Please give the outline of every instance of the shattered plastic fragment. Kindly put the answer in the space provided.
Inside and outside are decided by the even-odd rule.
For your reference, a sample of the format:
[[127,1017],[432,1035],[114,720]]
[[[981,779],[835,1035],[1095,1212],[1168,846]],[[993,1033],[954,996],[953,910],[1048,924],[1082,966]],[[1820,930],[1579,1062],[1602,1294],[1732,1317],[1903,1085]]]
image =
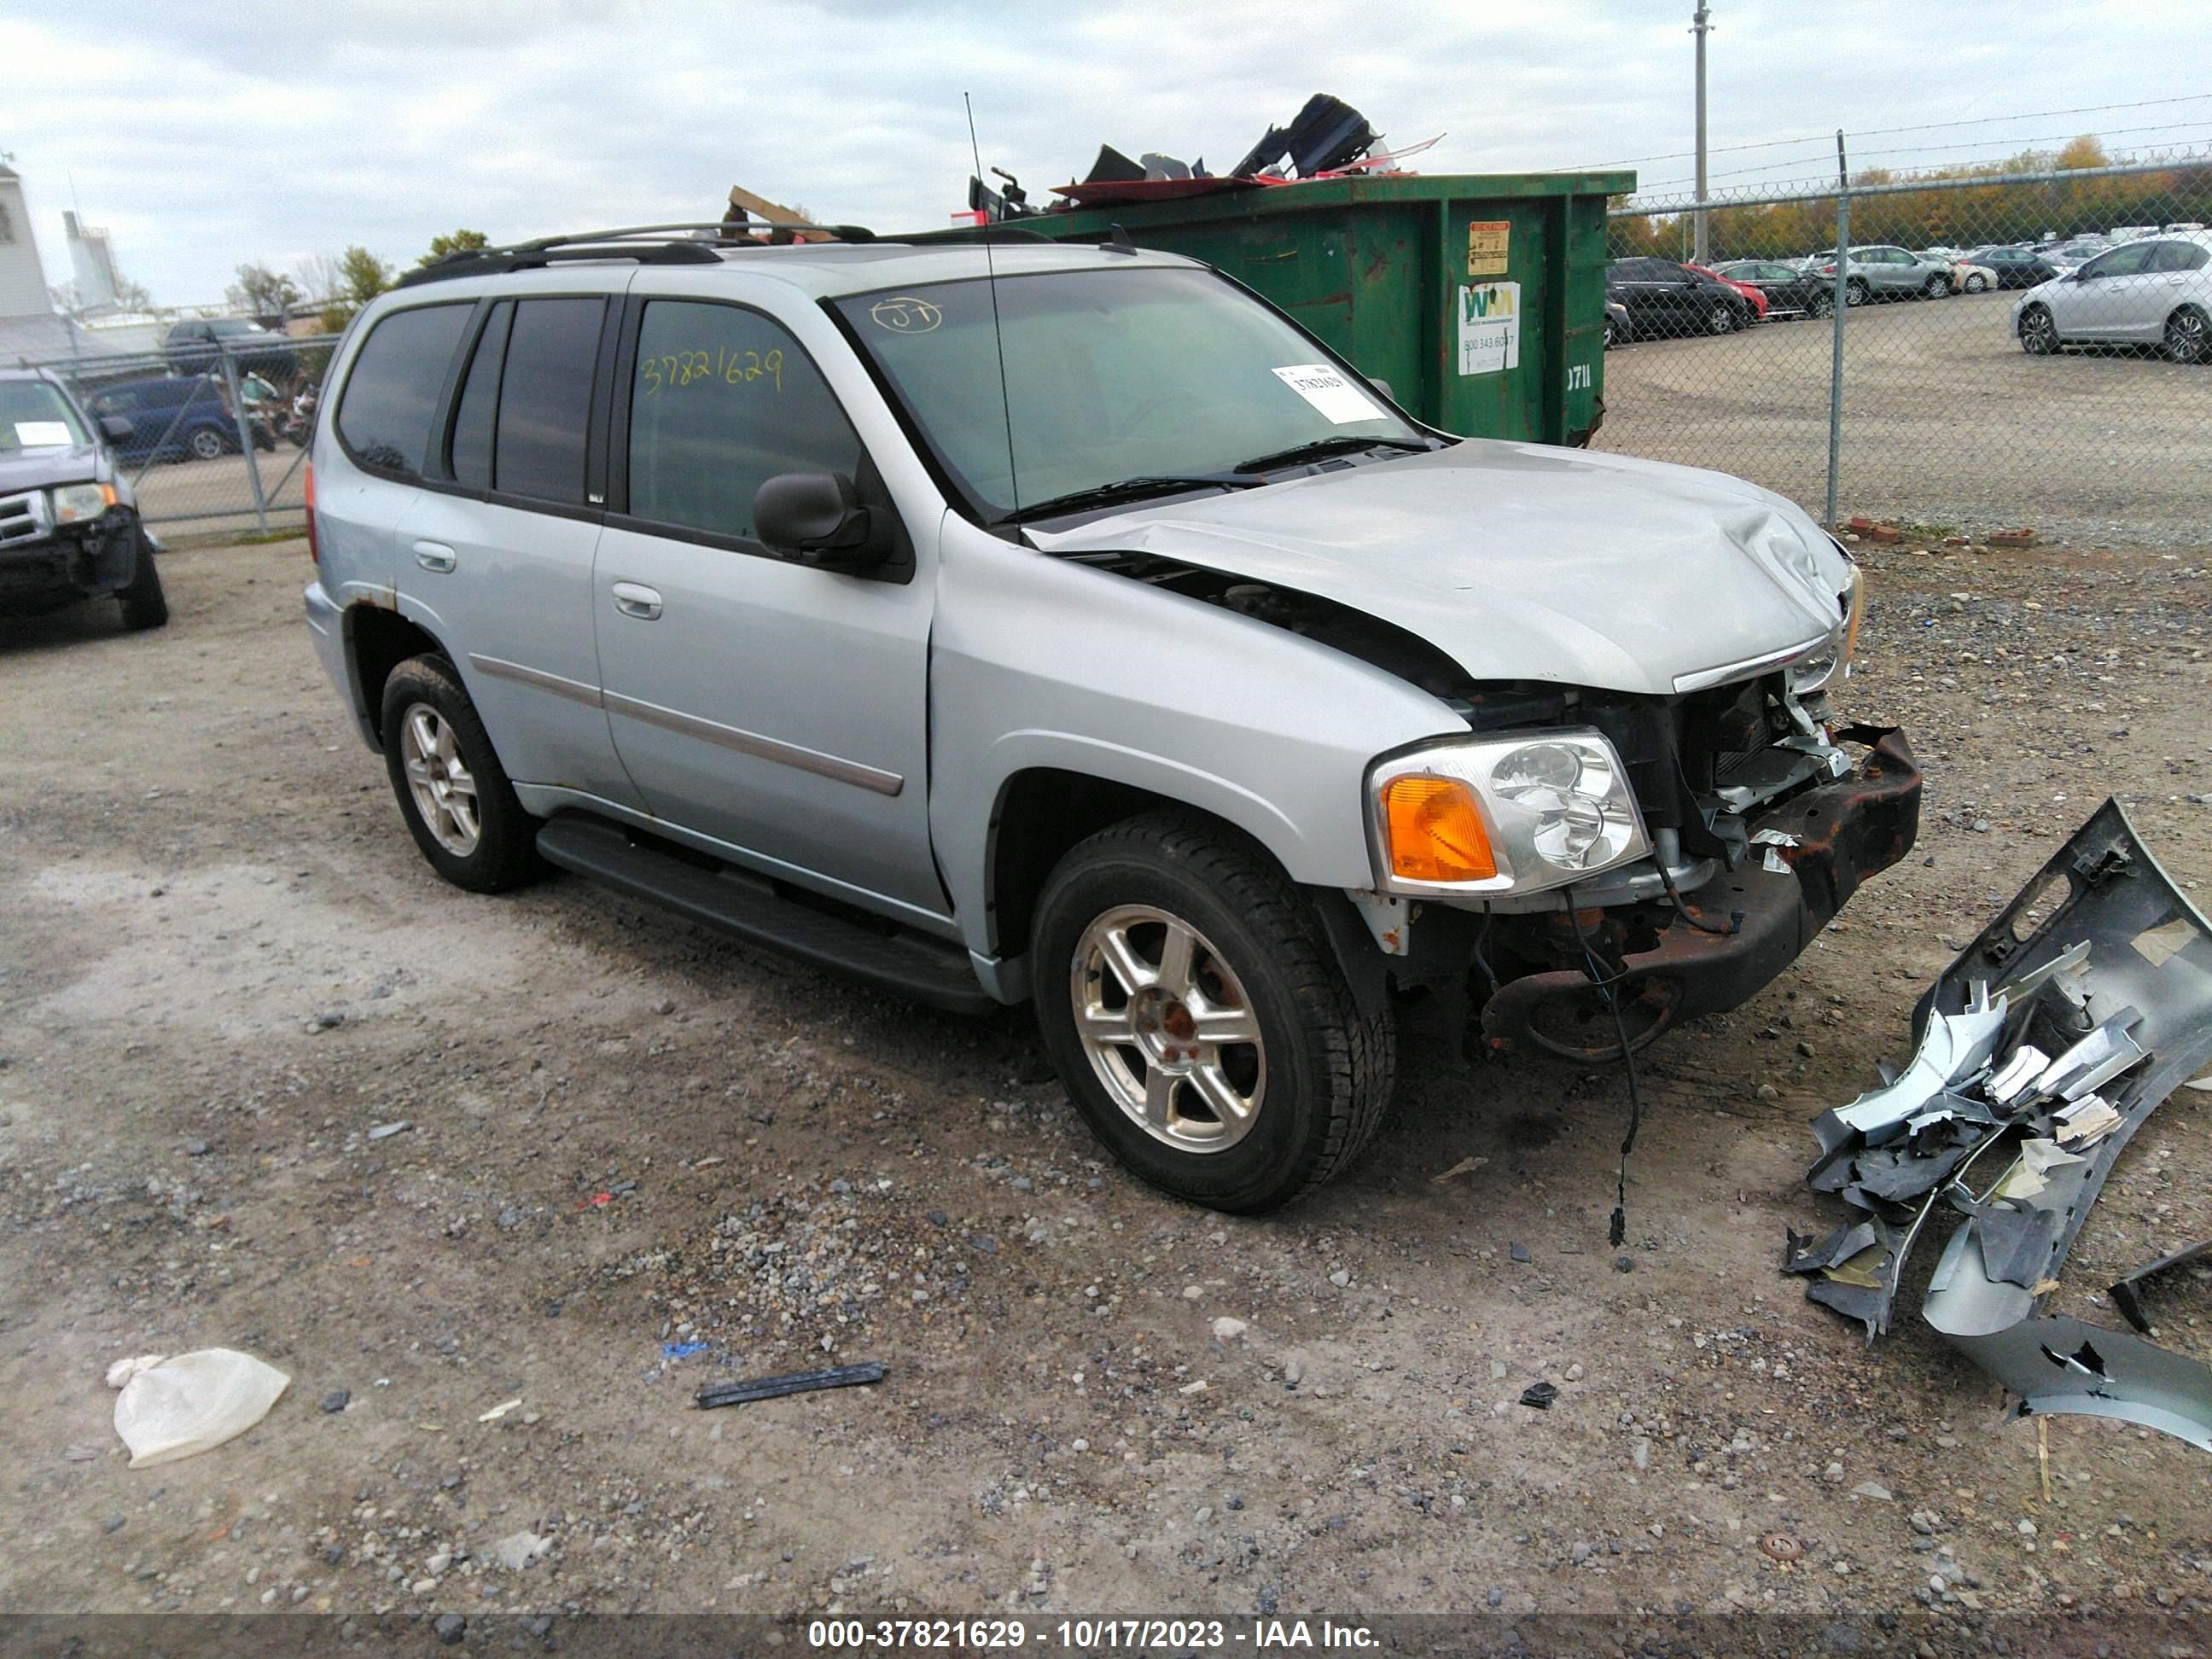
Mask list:
[[[1923,1041],[1912,1065],[1894,1081],[1813,1122],[1822,1152],[1808,1174],[1809,1185],[1843,1194],[1863,1215],[1810,1249],[1792,1233],[1787,1267],[1808,1276],[1808,1296],[1866,1322],[1871,1335],[1885,1327],[1905,1258],[1937,1207],[1964,1212],[1934,1271],[1922,1311],[1929,1324],[2019,1397],[2021,1415],[2068,1412],[2123,1419],[2212,1449],[2212,1368],[2121,1333],[2037,1312],[2122,1150],[2165,1097],[2212,1060],[2212,930],[2145,848],[2117,802],[2107,800],[1932,986],[1916,1010]],[[1856,1284],[1866,1266],[1842,1246],[1870,1226],[1882,1248],[1881,1288]],[[1966,1170],[1993,1148],[2009,1158],[2001,1177],[1978,1199],[1964,1183]],[[2140,1323],[2132,1280],[2183,1258],[2212,1252],[2210,1244],[2153,1264],[2114,1287],[2115,1300]],[[1924,1180],[1916,1212],[1901,1238],[1889,1231],[1911,1182]],[[2028,930],[2030,905],[2051,911],[2051,920]],[[2008,1041],[2014,1047],[1991,1073],[1982,1068]],[[1978,1061],[1949,1070],[1984,1039]],[[2055,884],[2066,890],[2054,907],[2046,901]]]

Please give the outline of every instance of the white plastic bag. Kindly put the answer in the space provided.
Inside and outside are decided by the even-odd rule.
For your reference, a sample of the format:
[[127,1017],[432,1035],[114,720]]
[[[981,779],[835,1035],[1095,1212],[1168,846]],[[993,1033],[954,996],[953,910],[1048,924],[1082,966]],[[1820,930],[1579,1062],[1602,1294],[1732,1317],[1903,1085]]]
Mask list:
[[130,1466],[133,1468],[179,1459],[211,1449],[246,1431],[264,1417],[291,1380],[284,1373],[246,1353],[219,1348],[179,1354],[134,1372],[116,1400],[113,1425],[131,1453]]

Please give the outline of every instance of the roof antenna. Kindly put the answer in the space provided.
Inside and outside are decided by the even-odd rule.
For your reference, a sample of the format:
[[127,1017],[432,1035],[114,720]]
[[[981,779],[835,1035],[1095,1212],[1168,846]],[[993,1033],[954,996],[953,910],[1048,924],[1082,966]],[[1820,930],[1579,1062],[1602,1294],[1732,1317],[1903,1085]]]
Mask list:
[[[1007,521],[1018,522],[1019,495],[1003,336],[995,281],[995,267],[988,226],[985,226],[981,233],[993,313],[994,339],[1001,392],[1009,468],[1009,489],[1012,501]],[[963,91],[963,96],[977,178],[983,174],[969,94]]]

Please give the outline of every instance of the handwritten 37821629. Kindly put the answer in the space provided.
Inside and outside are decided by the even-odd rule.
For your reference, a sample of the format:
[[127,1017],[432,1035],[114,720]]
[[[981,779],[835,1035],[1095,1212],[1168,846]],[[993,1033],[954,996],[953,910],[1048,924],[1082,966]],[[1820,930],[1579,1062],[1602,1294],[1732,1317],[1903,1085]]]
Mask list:
[[779,394],[782,389],[783,352],[778,348],[765,351],[696,349],[641,357],[637,372],[645,396],[653,397],[664,389],[678,389],[704,383],[738,386],[766,380]]

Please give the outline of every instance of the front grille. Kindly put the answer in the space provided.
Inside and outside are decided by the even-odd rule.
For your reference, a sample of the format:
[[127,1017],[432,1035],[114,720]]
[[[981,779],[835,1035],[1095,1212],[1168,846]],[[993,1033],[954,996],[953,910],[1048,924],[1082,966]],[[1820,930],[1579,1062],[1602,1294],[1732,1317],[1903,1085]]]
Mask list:
[[49,533],[46,498],[43,491],[33,491],[0,498],[0,547],[39,539]]

